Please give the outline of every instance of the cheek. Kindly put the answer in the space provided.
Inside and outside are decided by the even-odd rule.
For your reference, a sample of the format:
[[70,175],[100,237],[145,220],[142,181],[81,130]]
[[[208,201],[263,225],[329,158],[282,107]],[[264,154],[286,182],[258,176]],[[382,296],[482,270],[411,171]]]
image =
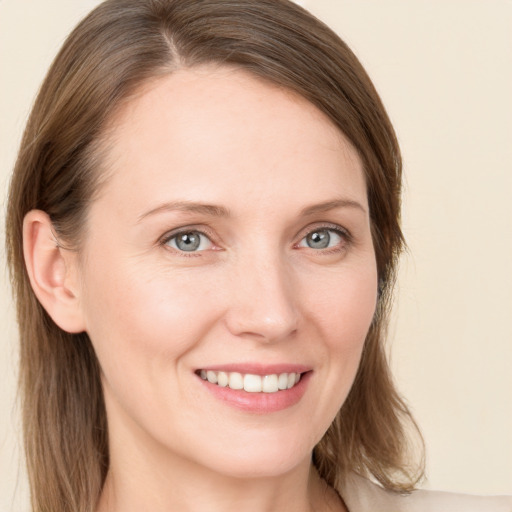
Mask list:
[[215,311],[207,290],[216,289],[211,286],[204,286],[198,289],[199,282],[197,278],[184,274],[171,275],[165,272],[155,275],[131,265],[122,266],[116,261],[116,265],[109,265],[102,269],[91,271],[87,277],[87,288],[84,303],[88,332],[105,373],[109,367],[130,367],[130,371],[138,373],[146,370],[148,366],[167,363],[187,353],[194,345],[215,318]]
[[313,351],[317,376],[313,382],[315,387],[309,407],[316,412],[311,418],[311,447],[318,443],[329,427],[345,401],[352,386],[359,366],[366,337],[374,316],[377,298],[377,281],[375,265],[371,257],[363,264],[344,268],[340,267],[327,274],[318,275],[315,281],[308,279],[308,283],[315,282],[315,292],[303,286],[301,293],[304,310],[309,316],[304,319],[309,331],[307,346]]
[[315,303],[310,309],[318,315],[318,324],[324,328],[324,338],[328,340],[333,349],[360,351],[374,315],[377,301],[377,274],[375,266],[371,259],[367,265],[361,266],[339,274],[330,276],[324,280],[323,293],[318,293]]
[[329,280],[329,284],[325,283],[325,293],[320,296],[311,310],[316,312],[317,318],[316,324],[321,330],[320,338],[324,340],[324,348],[326,352],[323,363],[328,370],[327,375],[333,391],[343,401],[351,386],[359,365],[364,344],[375,313],[377,298],[377,273],[372,259],[368,264],[355,268],[336,276]]

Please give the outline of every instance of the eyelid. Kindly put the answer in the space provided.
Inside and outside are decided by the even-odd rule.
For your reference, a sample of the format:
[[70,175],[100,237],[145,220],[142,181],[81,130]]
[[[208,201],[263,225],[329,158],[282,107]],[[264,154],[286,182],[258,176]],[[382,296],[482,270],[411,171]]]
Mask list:
[[310,234],[320,230],[331,230],[336,232],[345,238],[350,241],[353,238],[349,230],[345,228],[338,224],[330,223],[324,223],[320,222],[308,227],[299,235],[301,240]]

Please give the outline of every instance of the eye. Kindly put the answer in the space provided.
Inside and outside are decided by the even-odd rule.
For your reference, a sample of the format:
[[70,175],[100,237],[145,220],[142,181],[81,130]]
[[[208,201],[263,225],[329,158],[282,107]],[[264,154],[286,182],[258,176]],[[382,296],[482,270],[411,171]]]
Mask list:
[[337,229],[325,228],[316,229],[307,234],[299,243],[299,247],[306,247],[319,250],[333,248],[339,246],[347,237],[343,232]]
[[187,231],[174,234],[165,241],[165,244],[174,249],[184,252],[197,252],[206,250],[211,248],[213,244],[209,238],[205,234],[198,231]]

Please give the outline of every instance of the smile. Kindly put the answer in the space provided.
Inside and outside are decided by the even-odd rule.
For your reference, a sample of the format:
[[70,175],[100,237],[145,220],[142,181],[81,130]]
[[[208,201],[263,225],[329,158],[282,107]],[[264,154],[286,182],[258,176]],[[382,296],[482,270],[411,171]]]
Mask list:
[[233,372],[206,370],[201,370],[197,373],[202,379],[220,387],[228,387],[234,390],[243,390],[250,393],[275,393],[293,388],[300,380],[302,374],[294,372],[264,375],[244,374],[237,372]]

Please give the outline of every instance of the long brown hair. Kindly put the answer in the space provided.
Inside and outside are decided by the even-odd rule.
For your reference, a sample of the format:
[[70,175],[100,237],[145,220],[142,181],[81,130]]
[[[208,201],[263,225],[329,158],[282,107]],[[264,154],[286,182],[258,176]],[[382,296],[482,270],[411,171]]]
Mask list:
[[403,245],[400,221],[401,159],[396,137],[380,99],[361,64],[341,39],[322,23],[289,0],[107,0],[88,15],[70,35],[50,69],[37,98],[22,141],[11,184],[6,225],[8,258],[17,307],[21,346],[20,381],[23,410],[25,447],[34,512],[94,511],[109,465],[107,420],[103,400],[98,362],[86,333],[70,334],[58,328],[37,300],[31,288],[23,260],[22,237],[23,218],[32,208],[47,211],[59,236],[78,249],[88,207],[101,183],[101,140],[116,108],[148,80],[179,68],[211,63],[234,65],[258,77],[298,93],[330,117],[357,149],[364,165],[379,280],[379,298],[376,315],[368,333],[358,374],[347,400],[313,454],[313,461],[324,480],[337,487],[349,470],[377,479],[385,488],[396,491],[410,491],[423,473],[423,460],[410,457],[409,428],[417,429],[406,405],[395,390],[385,356],[383,344],[397,260]]

